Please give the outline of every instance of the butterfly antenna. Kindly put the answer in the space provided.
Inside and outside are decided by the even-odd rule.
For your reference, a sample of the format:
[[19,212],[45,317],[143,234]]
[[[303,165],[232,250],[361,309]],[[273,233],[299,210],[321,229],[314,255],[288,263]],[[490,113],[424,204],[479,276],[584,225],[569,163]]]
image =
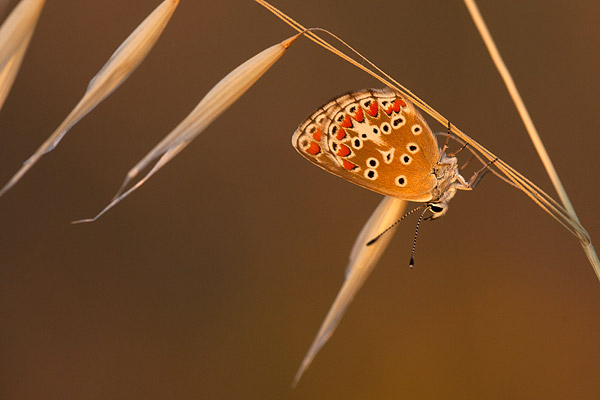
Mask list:
[[423,211],[420,216],[417,223],[414,237],[409,266],[412,269],[414,266],[414,256],[416,247],[417,237],[421,221],[422,221],[425,214],[429,209],[428,205]]
[[367,241],[366,246],[369,246],[373,244],[381,237],[390,230],[400,223],[403,219],[412,214],[416,211],[423,208],[428,206],[420,206],[418,207],[413,209],[405,214],[399,219],[379,234],[374,238],[368,242]]

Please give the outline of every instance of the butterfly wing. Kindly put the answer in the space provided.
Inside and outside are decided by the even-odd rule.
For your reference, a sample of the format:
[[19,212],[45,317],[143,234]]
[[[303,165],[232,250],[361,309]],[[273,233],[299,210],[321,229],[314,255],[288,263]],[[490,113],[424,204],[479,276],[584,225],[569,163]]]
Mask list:
[[292,144],[302,156],[327,171],[358,185],[382,194],[412,201],[427,201],[431,199],[431,192],[437,183],[433,170],[440,156],[436,140],[426,122],[414,106],[391,89],[368,89],[347,94],[334,99],[316,111],[298,127],[292,138]]

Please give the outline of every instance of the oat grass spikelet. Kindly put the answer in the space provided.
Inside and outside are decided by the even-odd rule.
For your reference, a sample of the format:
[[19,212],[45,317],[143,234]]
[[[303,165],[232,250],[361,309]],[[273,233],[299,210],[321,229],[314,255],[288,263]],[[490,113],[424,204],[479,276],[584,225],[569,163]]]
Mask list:
[[[82,118],[121,85],[140,64],[148,54],[162,33],[180,0],[165,0],[150,14],[118,48],[106,63],[90,82],[83,97],[62,123],[23,165],[18,171],[0,191],[0,197],[10,190],[43,155],[53,150],[68,131]],[[13,42],[9,33],[15,30],[24,38],[20,42],[28,41],[27,33],[22,29],[11,28],[7,33],[0,37],[0,61],[4,55],[1,51],[3,41]],[[19,56],[19,48],[24,54],[24,49],[13,43],[9,48]],[[26,21],[30,21],[34,18],[30,16]]]
[[[288,48],[302,33],[299,33],[262,51],[236,68],[227,75],[212,88],[186,118],[178,125],[141,160],[129,171],[121,187],[110,203],[99,213],[93,218],[74,221],[74,223],[93,222],[141,186],[153,175],[171,160],[251,87],[263,74],[269,70]],[[146,175],[128,189],[129,184],[145,169],[158,159]]]

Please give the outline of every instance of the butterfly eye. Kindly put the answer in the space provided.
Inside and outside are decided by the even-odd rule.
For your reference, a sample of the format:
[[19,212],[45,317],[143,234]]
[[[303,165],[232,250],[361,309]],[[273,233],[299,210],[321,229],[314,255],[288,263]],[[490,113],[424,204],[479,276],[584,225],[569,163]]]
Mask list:
[[429,206],[430,210],[434,213],[439,213],[444,211],[444,207],[434,204],[433,204]]
[[408,155],[406,154],[404,154],[400,157],[402,164],[407,165],[408,165],[412,162],[412,158]]
[[372,169],[369,169],[365,170],[364,176],[368,179],[372,180],[376,180],[378,178],[378,174],[376,170]]
[[373,168],[377,168],[379,165],[379,161],[375,158],[372,157],[368,159],[366,165]]
[[406,146],[409,152],[413,154],[414,154],[419,151],[419,148],[417,144],[412,142]]
[[399,175],[401,176],[396,177],[395,182],[397,186],[401,187],[405,187],[407,183],[406,177],[403,175]]
[[381,130],[384,134],[388,134],[391,133],[391,125],[389,123],[385,122],[381,124]]
[[422,129],[420,125],[416,124],[412,126],[411,130],[414,135],[419,135],[422,131]]

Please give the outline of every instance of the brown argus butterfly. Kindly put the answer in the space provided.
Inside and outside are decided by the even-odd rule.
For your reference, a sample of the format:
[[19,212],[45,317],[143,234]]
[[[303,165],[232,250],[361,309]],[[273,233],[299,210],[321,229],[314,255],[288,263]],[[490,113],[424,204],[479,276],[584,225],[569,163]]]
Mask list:
[[334,99],[320,108],[301,124],[292,137],[292,144],[302,156],[325,170],[351,182],[381,194],[411,201],[425,202],[434,219],[446,214],[449,201],[454,197],[457,189],[470,190],[477,178],[476,174],[468,183],[460,174],[456,157],[447,155],[444,150],[440,151],[435,137],[426,122],[415,107],[391,88],[363,90],[343,95]]

